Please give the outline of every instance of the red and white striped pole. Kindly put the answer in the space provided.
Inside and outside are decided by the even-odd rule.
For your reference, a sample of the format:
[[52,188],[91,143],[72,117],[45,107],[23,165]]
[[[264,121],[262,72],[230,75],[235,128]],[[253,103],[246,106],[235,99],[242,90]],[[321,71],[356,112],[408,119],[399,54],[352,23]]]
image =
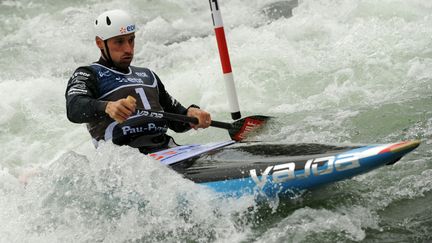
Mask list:
[[209,0],[215,34],[216,36],[223,73],[224,78],[228,95],[228,100],[231,112],[232,119],[236,120],[241,118],[241,116],[238,99],[233,76],[225,35],[221,14],[217,0]]

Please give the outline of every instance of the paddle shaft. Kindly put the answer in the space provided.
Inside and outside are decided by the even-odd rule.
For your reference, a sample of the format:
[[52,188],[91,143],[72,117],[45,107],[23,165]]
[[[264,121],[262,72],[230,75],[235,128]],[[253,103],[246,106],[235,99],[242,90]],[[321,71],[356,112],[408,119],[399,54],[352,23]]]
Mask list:
[[[184,115],[159,111],[151,111],[143,110],[145,111],[140,111],[139,114],[149,117],[161,118],[165,118],[165,119],[177,121],[187,123],[198,124],[199,120],[195,117],[191,117]],[[234,127],[231,123],[229,123],[212,120],[210,126],[224,129],[228,130]]]

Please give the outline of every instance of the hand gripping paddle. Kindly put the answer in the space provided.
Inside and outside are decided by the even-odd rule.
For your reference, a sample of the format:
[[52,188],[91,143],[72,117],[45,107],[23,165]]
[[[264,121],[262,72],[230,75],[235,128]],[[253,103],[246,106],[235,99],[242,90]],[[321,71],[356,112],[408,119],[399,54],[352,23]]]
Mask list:
[[[212,120],[210,126],[224,129],[228,130],[229,134],[232,139],[236,141],[240,141],[246,138],[248,134],[257,130],[261,128],[266,122],[270,117],[259,115],[251,116],[240,119],[232,123],[223,122],[219,121]],[[147,110],[139,112],[141,116],[142,115],[149,117],[171,120],[181,122],[187,123],[198,124],[199,122],[196,117],[191,117],[183,115],[171,113],[156,111]]]
[[[228,130],[230,136],[233,140],[237,141],[241,141],[246,138],[249,133],[254,132],[262,128],[265,124],[271,117],[267,116],[259,115],[253,115],[255,116],[250,116],[234,121],[236,122],[230,123],[212,120],[210,126]],[[191,117],[184,115],[179,114],[148,110],[141,110],[139,114],[148,117],[158,118],[187,123],[198,124],[199,120],[195,117]],[[135,98],[128,96],[127,99],[130,100]]]

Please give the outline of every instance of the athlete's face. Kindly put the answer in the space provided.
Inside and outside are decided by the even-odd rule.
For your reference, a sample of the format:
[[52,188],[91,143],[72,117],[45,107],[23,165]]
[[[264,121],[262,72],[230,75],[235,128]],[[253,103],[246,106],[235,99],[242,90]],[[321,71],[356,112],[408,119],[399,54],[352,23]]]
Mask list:
[[129,66],[133,58],[134,52],[134,43],[135,35],[136,34],[132,33],[126,35],[118,36],[108,39],[107,43],[109,51],[109,53],[115,66],[122,69],[127,69]]

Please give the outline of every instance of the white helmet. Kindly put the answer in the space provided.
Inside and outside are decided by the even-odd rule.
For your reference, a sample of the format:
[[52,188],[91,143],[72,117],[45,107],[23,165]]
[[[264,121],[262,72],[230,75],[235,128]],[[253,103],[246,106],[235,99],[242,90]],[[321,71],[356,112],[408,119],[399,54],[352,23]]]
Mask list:
[[118,10],[113,10],[107,11],[98,16],[95,22],[95,35],[99,37],[103,40],[106,40],[113,37],[121,35],[129,34],[135,32],[135,23],[128,13],[122,10],[116,9]]

